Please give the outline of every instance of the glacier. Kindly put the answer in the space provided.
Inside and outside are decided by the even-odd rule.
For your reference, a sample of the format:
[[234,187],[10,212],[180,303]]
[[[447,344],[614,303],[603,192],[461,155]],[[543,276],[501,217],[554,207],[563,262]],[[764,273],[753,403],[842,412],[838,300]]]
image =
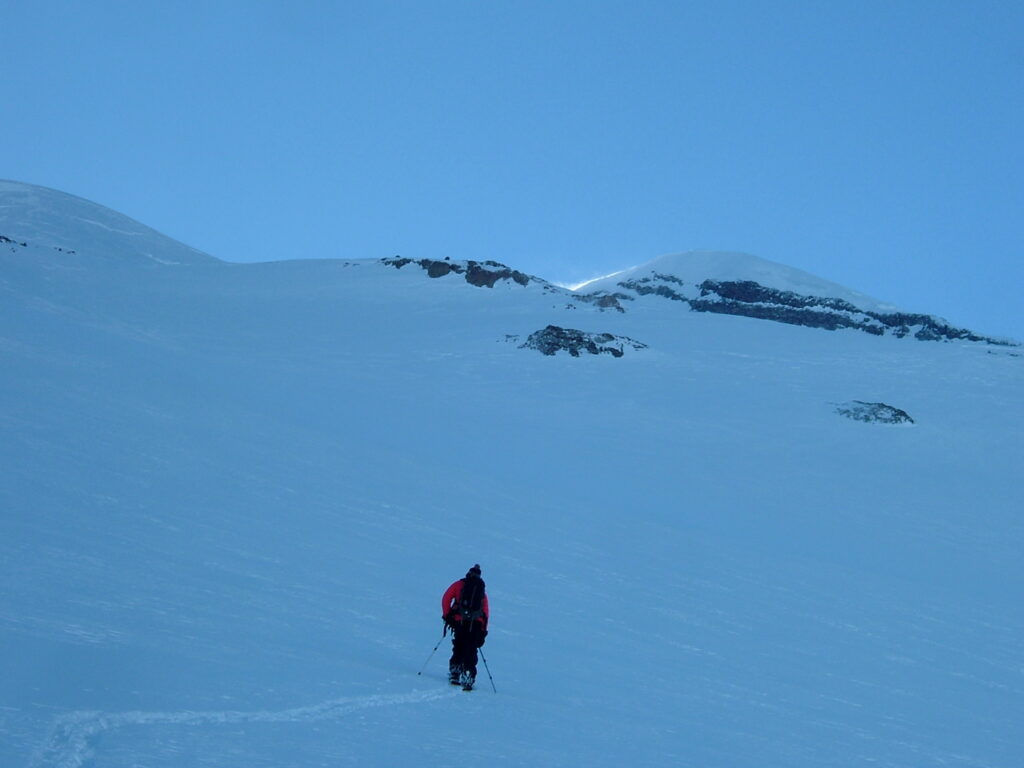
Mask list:
[[[414,261],[326,259],[232,265],[191,249],[99,205],[31,185],[2,182],[0,203],[0,765],[29,767],[442,765],[735,766],[1011,766],[1024,755],[1024,634],[1021,491],[1024,361],[1016,344],[987,337],[927,340],[692,310],[683,303],[618,287],[622,275],[572,291],[533,277],[467,283],[470,268],[501,271],[483,261],[431,269]],[[447,642],[417,676],[440,635],[439,595],[474,562],[482,564],[493,611],[485,653],[498,693],[484,680],[468,695],[444,684]],[[657,260],[648,271],[693,285],[705,280],[758,281],[779,291],[841,299],[869,312],[892,308],[775,265],[703,254],[706,268],[688,274],[677,257]],[[623,355],[541,354],[521,343],[548,326],[635,340]],[[850,402],[886,404],[914,421],[891,424],[846,419],[836,405]],[[594,291],[625,294],[616,307],[592,300]]]

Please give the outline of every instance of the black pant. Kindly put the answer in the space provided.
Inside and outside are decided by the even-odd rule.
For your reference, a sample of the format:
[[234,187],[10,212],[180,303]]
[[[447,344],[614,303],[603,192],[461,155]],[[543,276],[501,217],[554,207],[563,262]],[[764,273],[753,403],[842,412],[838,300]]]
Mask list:
[[478,658],[478,648],[484,644],[484,629],[478,621],[456,621],[452,626],[453,637],[452,641],[453,651],[449,664],[450,672],[457,675],[464,670],[475,678]]

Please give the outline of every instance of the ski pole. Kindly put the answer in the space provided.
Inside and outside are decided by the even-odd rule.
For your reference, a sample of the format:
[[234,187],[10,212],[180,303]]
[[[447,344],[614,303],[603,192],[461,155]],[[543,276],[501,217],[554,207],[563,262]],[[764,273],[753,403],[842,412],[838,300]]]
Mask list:
[[421,675],[425,670],[427,665],[431,659],[438,649],[440,645],[443,641],[446,633],[443,630],[442,638],[438,642],[428,657],[420,671],[416,674]]
[[497,693],[496,688],[487,663],[485,656],[483,656],[482,647],[479,651],[481,659],[482,659],[494,692]]

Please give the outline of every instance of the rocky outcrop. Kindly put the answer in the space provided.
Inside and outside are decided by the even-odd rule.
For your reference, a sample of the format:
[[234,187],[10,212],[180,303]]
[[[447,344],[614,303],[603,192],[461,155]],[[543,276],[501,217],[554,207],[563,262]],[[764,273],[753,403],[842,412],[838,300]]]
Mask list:
[[1000,345],[1008,343],[979,335],[965,329],[956,328],[932,316],[903,312],[884,313],[861,309],[841,299],[800,295],[793,292],[770,289],[751,281],[720,282],[707,280],[700,285],[700,299],[691,302],[691,306],[698,311],[725,312],[832,330],[843,328],[853,328],[876,335],[888,334],[900,338],[913,334],[914,338],[925,341],[945,341],[962,340]]
[[836,412],[853,420],[869,423],[896,424],[915,423],[913,418],[906,412],[898,408],[879,402],[868,402],[856,400],[836,405]]
[[687,304],[694,311],[743,316],[828,330],[851,328],[877,336],[890,335],[899,338],[910,336],[923,341],[970,341],[1002,346],[1016,346],[1012,342],[987,337],[951,325],[930,315],[899,312],[888,313],[863,309],[843,299],[799,294],[795,292],[770,288],[753,281],[727,281],[705,280],[699,284],[687,284],[671,275],[654,274],[648,277],[623,281],[619,285],[641,296],[653,295]]
[[626,311],[620,302],[623,300],[633,300],[632,296],[620,293],[610,294],[611,293],[596,292],[598,293],[584,294],[573,296],[574,300],[593,305],[600,311],[604,311],[613,310],[622,313]]
[[[674,301],[688,302],[691,300],[670,286],[664,283],[664,276],[657,275],[653,278],[643,278],[636,280],[623,281],[620,285],[633,291],[640,295],[655,295]],[[669,279],[682,286],[682,282],[674,278]]]
[[544,355],[552,356],[561,351],[567,351],[572,357],[578,357],[584,352],[595,355],[608,353],[615,357],[622,357],[628,347],[637,350],[646,348],[645,344],[626,337],[616,336],[609,333],[592,333],[574,329],[569,329],[549,324],[545,329],[532,333],[520,347],[539,350]]
[[396,257],[383,259],[382,263],[399,269],[410,264],[416,264],[426,271],[429,278],[440,278],[452,273],[464,276],[467,283],[475,286],[493,288],[498,281],[511,280],[522,286],[528,285],[534,278],[494,261],[477,262],[472,260],[465,262],[453,262],[447,259],[442,261],[426,259],[418,260]]

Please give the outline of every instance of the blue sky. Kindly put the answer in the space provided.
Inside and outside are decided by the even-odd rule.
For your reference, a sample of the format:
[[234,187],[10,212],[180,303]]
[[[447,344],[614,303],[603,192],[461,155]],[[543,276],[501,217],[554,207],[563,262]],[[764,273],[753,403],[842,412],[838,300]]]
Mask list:
[[798,267],[912,310],[934,313],[983,332],[1024,338],[1024,154],[1020,137],[1024,132],[1024,5],[1008,2],[531,2],[51,3],[5,3],[2,50],[0,176],[64,190],[109,206],[220,258],[241,261],[304,257],[372,258],[391,255],[494,259],[552,280],[570,282],[625,268],[662,254],[698,248],[741,250]]

